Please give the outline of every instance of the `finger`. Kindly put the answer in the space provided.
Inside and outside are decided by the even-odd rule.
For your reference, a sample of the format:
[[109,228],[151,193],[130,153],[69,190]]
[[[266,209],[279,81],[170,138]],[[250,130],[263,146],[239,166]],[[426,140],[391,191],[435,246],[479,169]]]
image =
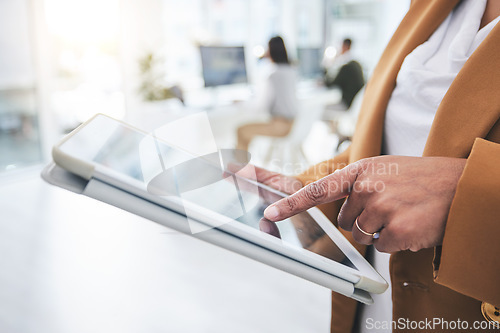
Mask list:
[[334,201],[346,197],[350,192],[357,177],[359,170],[359,163],[354,163],[319,180],[306,186],[292,195],[277,202],[266,208],[264,212],[264,216],[271,221],[277,221],[282,220],[317,205]]
[[366,202],[364,197],[357,195],[357,193],[353,192],[347,198],[341,208],[337,220],[339,226],[345,230],[352,231],[356,218],[362,213],[365,207]]
[[276,223],[270,221],[264,218],[262,218],[259,222],[259,228],[261,231],[271,235],[280,239],[281,239],[281,237],[280,232],[276,224]]
[[[287,176],[261,168],[255,166],[250,164],[244,166],[234,163],[230,163],[228,166],[227,171],[224,171],[223,177],[230,181],[232,176],[235,174],[239,177],[264,184],[271,187],[276,190],[289,194],[294,193],[302,187],[302,183],[297,179],[293,177]],[[274,195],[274,200],[268,202],[271,203],[278,200],[283,196]],[[250,186],[253,189],[255,185],[249,183],[246,187]]]
[[[374,239],[374,234],[381,231],[378,229],[370,229],[367,225],[366,227],[366,222],[369,217],[365,209],[355,220],[354,225],[352,228],[352,235],[355,241],[361,244],[369,245],[374,243]],[[375,237],[379,237],[379,235],[375,236]]]
[[254,180],[256,180],[256,177],[255,166],[251,164],[241,165],[243,164],[236,163],[232,162],[234,163],[228,163],[227,167],[224,171],[224,175],[227,177],[233,174],[238,174],[238,176],[249,179]]
[[289,194],[295,193],[297,191],[302,187],[302,183],[297,179],[293,177],[287,176],[258,167],[254,166],[255,170],[256,180],[261,183],[271,187],[279,191]]
[[385,253],[392,253],[400,251],[406,249],[399,246],[398,245],[395,237],[392,237],[390,230],[386,229],[382,229],[380,232],[380,236],[378,239],[374,240],[373,244],[377,251]]
[[273,192],[263,188],[259,188],[259,194],[261,198],[264,202],[264,204],[269,205],[274,203],[278,201],[283,198],[283,195],[282,194]]
[[[257,186],[254,181],[256,179],[254,167],[253,165],[246,165],[242,167],[237,165],[233,163],[234,164],[228,164],[228,170],[224,172],[223,176],[225,180],[230,183],[237,184],[238,190],[244,192],[255,193],[259,190]],[[232,171],[236,169],[236,172]]]

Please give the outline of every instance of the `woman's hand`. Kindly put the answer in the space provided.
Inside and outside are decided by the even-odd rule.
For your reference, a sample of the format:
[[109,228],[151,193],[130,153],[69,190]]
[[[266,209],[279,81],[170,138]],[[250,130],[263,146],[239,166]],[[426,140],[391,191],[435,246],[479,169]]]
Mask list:
[[297,179],[293,177],[284,175],[261,168],[254,166],[255,170],[256,177],[258,182],[273,188],[284,193],[291,194],[295,193],[303,187],[301,182]]
[[[315,206],[347,197],[338,217],[339,226],[351,232],[355,240],[363,244],[373,244],[380,252],[394,252],[404,250],[417,251],[424,248],[433,247],[442,244],[447,217],[457,185],[467,159],[436,157],[416,157],[382,156],[358,161],[303,188],[294,194],[271,205],[265,210],[264,217],[271,221],[279,221]],[[373,233],[379,233],[374,239]]]
[[[238,165],[230,164],[228,170],[235,173],[240,177],[259,182],[281,192],[288,194],[292,194],[301,189],[303,184],[297,179],[290,176],[286,176],[276,172],[274,172],[249,164],[242,167]],[[270,203],[278,200],[278,196],[273,196],[275,199],[269,202]]]

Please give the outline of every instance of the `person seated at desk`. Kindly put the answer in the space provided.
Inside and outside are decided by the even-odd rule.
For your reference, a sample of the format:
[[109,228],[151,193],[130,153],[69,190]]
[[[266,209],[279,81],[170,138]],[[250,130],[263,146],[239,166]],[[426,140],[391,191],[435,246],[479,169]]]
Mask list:
[[267,80],[265,88],[264,106],[272,117],[270,121],[265,123],[254,123],[245,125],[238,128],[237,133],[238,140],[236,148],[246,151],[252,139],[256,136],[261,135],[279,137],[287,135],[292,127],[293,121],[297,113],[296,82],[296,71],[290,64],[284,42],[281,37],[277,36],[270,39],[268,43],[268,49],[265,57],[269,57],[273,64],[273,70]]
[[324,78],[324,84],[328,87],[339,87],[342,93],[342,99],[340,103],[330,106],[338,111],[340,109],[345,110],[349,108],[356,95],[364,85],[365,82],[361,65],[353,59],[350,51],[352,43],[351,39],[346,38],[343,42],[340,55],[335,60],[332,66],[331,66],[326,70]]

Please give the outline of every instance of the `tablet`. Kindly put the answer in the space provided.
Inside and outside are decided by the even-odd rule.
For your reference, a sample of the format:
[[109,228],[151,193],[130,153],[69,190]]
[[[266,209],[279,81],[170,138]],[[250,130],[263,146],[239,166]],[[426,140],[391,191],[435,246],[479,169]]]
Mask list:
[[230,150],[219,151],[203,156],[195,156],[150,134],[143,132],[124,123],[103,115],[96,115],[67,136],[53,148],[53,159],[58,166],[86,180],[93,180],[178,213],[186,217],[187,230],[196,236],[217,229],[240,240],[242,244],[250,244],[306,266],[353,284],[356,288],[372,293],[383,293],[387,288],[387,283],[317,208],[312,208],[289,219],[275,223],[263,219],[263,211],[271,203],[286,195],[255,181],[245,152]]

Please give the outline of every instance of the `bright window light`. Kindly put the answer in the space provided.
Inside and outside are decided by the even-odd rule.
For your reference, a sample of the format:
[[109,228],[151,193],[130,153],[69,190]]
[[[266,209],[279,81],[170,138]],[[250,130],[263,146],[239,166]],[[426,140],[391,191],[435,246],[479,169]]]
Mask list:
[[45,0],[45,8],[47,23],[50,33],[63,39],[77,43],[87,43],[104,42],[111,39],[116,38],[119,32],[120,21],[119,16],[119,0],[88,0],[84,1],[74,0]]

